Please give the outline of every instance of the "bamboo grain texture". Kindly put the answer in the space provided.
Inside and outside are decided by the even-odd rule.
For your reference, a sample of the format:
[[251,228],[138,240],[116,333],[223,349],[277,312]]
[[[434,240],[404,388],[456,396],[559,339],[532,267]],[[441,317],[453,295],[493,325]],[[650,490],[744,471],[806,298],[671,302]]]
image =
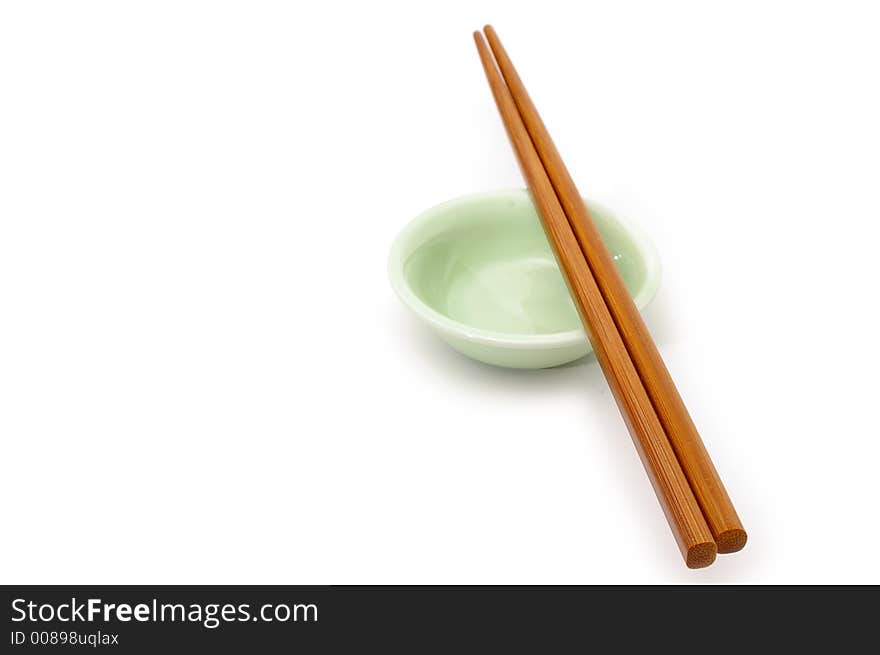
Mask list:
[[671,376],[600,235],[592,218],[536,108],[494,29],[488,24],[484,29],[489,45],[525,128],[547,174],[610,313],[672,447],[716,541],[719,553],[732,553],[744,547],[747,536],[735,509]]
[[690,569],[708,566],[714,561],[717,549],[713,536],[655,411],[576,238],[509,91],[480,32],[474,32],[474,39],[494,98],[523,173],[528,183],[543,226],[575,303],[599,363],[634,442],[687,565]]

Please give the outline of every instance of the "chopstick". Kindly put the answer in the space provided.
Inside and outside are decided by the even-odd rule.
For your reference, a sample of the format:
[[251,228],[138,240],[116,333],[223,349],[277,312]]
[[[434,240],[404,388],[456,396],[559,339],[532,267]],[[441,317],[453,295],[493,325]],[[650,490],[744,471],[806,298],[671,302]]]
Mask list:
[[490,87],[553,250],[585,327],[598,361],[612,391],[688,567],[697,568],[708,566],[714,561],[717,549],[714,539],[691,489],[671,447],[583,254],[509,91],[497,69],[481,33],[475,31],[474,38]]
[[589,266],[683,471],[687,478],[717,544],[719,553],[731,553],[744,548],[747,536],[733,505],[670,374],[627,289],[569,173],[518,74],[492,26],[487,24],[484,29],[489,44],[522,120],[567,217]]

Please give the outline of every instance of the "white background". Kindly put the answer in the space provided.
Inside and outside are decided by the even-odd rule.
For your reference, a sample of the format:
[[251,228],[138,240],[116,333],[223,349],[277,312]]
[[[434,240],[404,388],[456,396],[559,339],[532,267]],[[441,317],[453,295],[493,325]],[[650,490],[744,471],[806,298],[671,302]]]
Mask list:
[[[0,22],[0,582],[11,583],[446,583],[878,582],[878,376],[877,257],[880,157],[877,16],[870,3],[635,3],[631,2],[299,3],[150,2],[4,3]],[[386,258],[393,236],[418,212],[453,196],[522,185],[470,38],[486,20],[497,27],[583,192],[640,224],[656,243],[665,268],[661,291],[645,315],[750,533],[748,548],[701,571],[686,570],[595,360],[556,370],[516,372],[475,364],[446,347],[400,305],[387,283]]]

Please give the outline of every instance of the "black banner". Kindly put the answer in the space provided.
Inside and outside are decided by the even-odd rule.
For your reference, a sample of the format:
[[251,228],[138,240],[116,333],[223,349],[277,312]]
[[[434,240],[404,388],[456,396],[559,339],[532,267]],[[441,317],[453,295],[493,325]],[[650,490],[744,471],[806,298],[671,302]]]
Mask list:
[[879,608],[876,588],[796,587],[459,587],[130,586],[27,586],[1,588],[6,621],[3,652],[87,652],[151,653],[217,649],[245,652],[334,652],[371,649],[417,652],[440,645],[455,652],[512,648],[544,652],[579,650],[618,651],[641,645],[663,647],[687,644],[741,649],[764,646],[781,639],[790,648],[797,644],[853,649],[863,647]]

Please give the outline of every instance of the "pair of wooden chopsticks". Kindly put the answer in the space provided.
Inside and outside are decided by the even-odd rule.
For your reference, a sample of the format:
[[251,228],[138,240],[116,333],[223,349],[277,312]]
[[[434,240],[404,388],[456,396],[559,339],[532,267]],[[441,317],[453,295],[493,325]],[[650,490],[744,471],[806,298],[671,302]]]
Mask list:
[[547,234],[576,305],[597,358],[631,434],[687,564],[691,569],[709,566],[715,559],[716,553],[732,553],[744,547],[747,537],[739,518],[660,355],[580,195],[516,71],[493,28],[487,24],[484,35],[475,31],[474,38],[491,90]]

